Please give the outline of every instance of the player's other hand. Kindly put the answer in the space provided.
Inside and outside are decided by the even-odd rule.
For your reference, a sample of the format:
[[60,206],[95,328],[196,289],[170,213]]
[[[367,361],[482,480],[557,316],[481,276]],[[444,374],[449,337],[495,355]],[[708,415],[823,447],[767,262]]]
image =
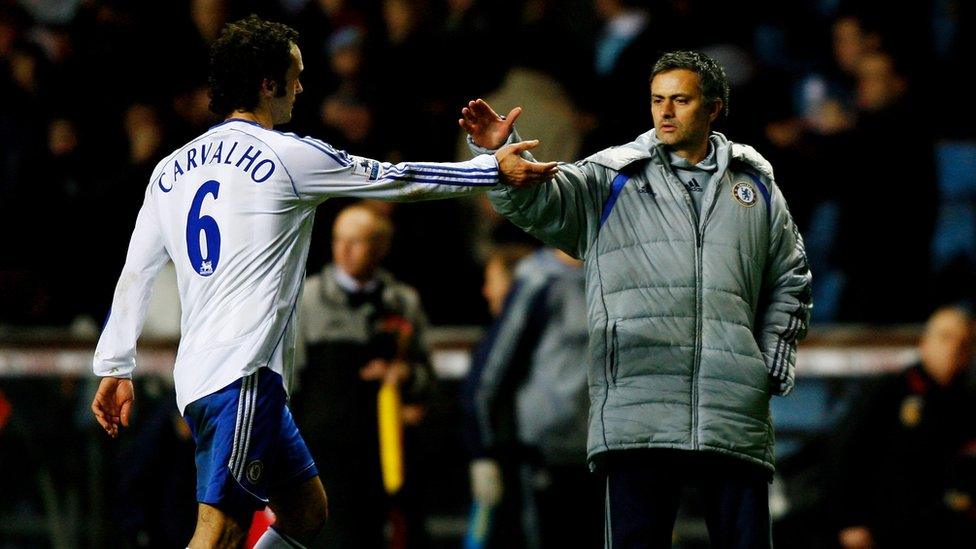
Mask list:
[[482,458],[471,462],[469,469],[472,497],[476,501],[487,507],[493,506],[499,503],[502,498],[504,492],[500,467],[494,459]]
[[134,391],[131,379],[108,377],[103,377],[101,381],[91,406],[92,411],[97,421],[113,439],[118,436],[120,426],[128,427],[131,410],[134,400]]
[[516,120],[522,112],[521,106],[513,108],[505,118],[499,116],[488,103],[481,99],[470,101],[461,111],[462,117],[458,121],[461,128],[469,134],[476,145],[491,150],[495,150],[499,148],[507,141]]
[[542,163],[528,161],[521,157],[521,152],[535,147],[539,144],[539,140],[532,140],[515,143],[504,146],[495,153],[503,183],[518,188],[525,187],[552,179],[558,172],[558,165],[555,161]]

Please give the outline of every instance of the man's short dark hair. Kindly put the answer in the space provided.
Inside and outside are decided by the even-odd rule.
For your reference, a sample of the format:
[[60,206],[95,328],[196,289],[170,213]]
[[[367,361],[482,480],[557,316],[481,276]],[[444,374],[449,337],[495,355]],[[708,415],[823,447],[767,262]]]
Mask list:
[[211,45],[209,78],[210,96],[210,111],[225,117],[237,109],[252,110],[258,106],[260,87],[265,79],[275,82],[278,97],[286,93],[285,75],[291,63],[291,45],[298,41],[298,32],[286,25],[262,20],[255,14],[225,26],[217,40]]
[[719,63],[712,58],[699,52],[691,51],[677,51],[664,54],[655,64],[652,71],[651,80],[660,73],[678,69],[690,70],[699,76],[701,89],[706,102],[713,103],[719,100],[723,102],[722,114],[728,117],[730,87],[726,73]]

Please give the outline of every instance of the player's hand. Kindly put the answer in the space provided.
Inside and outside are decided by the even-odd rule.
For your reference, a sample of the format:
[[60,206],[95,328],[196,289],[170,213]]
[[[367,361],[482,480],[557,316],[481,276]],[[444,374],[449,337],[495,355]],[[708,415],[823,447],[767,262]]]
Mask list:
[[555,161],[542,163],[528,161],[520,156],[522,152],[535,147],[539,144],[539,140],[532,140],[515,143],[504,146],[495,153],[499,168],[500,174],[504,183],[510,186],[521,188],[552,179],[558,172],[558,165]]
[[108,377],[102,377],[92,404],[91,409],[97,421],[111,438],[117,438],[120,426],[128,427],[131,410],[134,400],[134,391],[131,379]]
[[514,107],[504,119],[492,109],[488,103],[481,99],[469,101],[468,106],[462,109],[462,118],[458,119],[459,126],[469,134],[476,145],[491,150],[495,150],[499,148],[507,141],[516,120],[522,111],[521,107]]

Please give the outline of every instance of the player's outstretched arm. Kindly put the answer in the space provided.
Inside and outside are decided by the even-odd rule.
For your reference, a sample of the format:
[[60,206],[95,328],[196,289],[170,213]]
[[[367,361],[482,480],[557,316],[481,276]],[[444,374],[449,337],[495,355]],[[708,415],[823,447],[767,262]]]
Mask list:
[[113,439],[118,436],[119,426],[128,427],[131,410],[134,400],[134,391],[131,379],[110,377],[102,377],[99,386],[91,406],[92,411],[97,421]]
[[531,141],[524,141],[507,145],[499,149],[495,154],[502,182],[513,187],[522,188],[553,179],[558,172],[558,162],[547,162],[543,163],[526,160],[520,154],[539,145],[538,139]]
[[512,131],[514,123],[522,111],[521,107],[514,107],[506,117],[499,116],[488,103],[481,99],[468,101],[467,106],[461,109],[462,116],[458,121],[461,128],[469,134],[475,145],[490,150],[500,149],[507,141]]

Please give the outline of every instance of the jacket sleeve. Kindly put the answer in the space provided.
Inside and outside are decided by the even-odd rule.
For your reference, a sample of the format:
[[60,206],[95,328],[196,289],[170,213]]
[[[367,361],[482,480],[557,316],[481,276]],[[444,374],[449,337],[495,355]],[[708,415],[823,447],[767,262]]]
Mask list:
[[[589,246],[598,234],[601,210],[610,193],[610,186],[605,175],[606,168],[584,161],[573,164],[561,163],[556,177],[551,181],[527,188],[517,188],[501,185],[488,192],[488,197],[494,209],[513,223],[550,246],[557,248],[578,259],[584,258]],[[468,146],[473,154],[491,154],[496,151],[477,146],[467,135]],[[514,128],[505,145],[523,140]],[[528,161],[536,161],[529,151],[525,151],[520,155]]]
[[600,210],[610,193],[610,185],[606,182],[605,168],[588,162],[574,164],[559,164],[559,172],[553,180],[526,188],[498,187],[488,193],[489,200],[496,211],[527,232],[550,246],[557,248],[578,259],[584,258],[599,229]]
[[787,396],[794,388],[797,342],[806,335],[812,305],[811,278],[802,238],[789,212],[785,199],[776,185],[770,184],[770,227],[769,252],[763,285],[763,293],[760,303],[766,307],[760,311],[761,325],[759,339],[774,395]]
[[93,362],[93,371],[97,376],[130,377],[135,367],[136,344],[144,324],[155,278],[160,270],[170,259],[164,245],[154,201],[152,197],[153,185],[149,185],[131,237],[126,260],[115,290],[112,307],[97,345]]

